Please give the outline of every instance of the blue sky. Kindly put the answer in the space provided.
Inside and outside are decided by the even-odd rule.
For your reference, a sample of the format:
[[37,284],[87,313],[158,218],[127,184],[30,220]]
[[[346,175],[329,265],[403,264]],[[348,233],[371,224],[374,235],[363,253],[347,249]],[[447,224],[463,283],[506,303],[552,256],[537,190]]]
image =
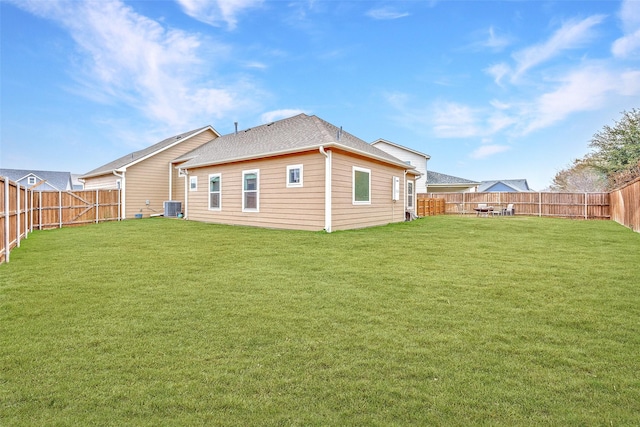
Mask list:
[[547,188],[556,172],[588,152],[591,135],[620,118],[620,112],[640,106],[640,1],[354,1],[314,0],[305,1],[237,0],[115,1],[1,1],[0,6],[1,31],[0,86],[0,166],[4,168],[58,170],[82,173],[177,133],[210,124],[221,134],[232,132],[236,120],[243,129],[303,112],[319,116],[370,143],[380,137],[431,155],[428,169],[473,180],[526,178],[535,190]]

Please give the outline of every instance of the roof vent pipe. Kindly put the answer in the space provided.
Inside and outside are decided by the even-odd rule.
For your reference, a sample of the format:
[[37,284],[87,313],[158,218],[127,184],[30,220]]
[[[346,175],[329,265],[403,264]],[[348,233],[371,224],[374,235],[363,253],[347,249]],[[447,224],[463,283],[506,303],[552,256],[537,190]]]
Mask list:
[[339,141],[341,140],[342,132],[342,126],[341,126],[338,131],[337,136],[337,140]]
[[234,122],[235,128],[235,133],[237,136],[238,130],[238,122]]

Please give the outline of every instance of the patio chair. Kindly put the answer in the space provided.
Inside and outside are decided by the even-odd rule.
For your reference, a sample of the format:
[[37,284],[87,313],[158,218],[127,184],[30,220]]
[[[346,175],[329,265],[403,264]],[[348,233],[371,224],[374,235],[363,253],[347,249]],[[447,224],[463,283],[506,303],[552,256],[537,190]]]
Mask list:
[[502,215],[510,215],[510,216],[514,215],[515,211],[514,206],[513,204],[508,204],[506,208],[502,210]]
[[463,215],[467,214],[467,212],[464,207],[464,204],[462,203],[457,205],[456,206],[457,212],[459,215]]

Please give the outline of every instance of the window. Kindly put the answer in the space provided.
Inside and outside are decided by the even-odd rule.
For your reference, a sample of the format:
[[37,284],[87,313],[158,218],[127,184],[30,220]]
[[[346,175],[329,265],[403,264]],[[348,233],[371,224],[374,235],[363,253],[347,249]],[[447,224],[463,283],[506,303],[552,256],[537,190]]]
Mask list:
[[209,175],[209,210],[221,210],[221,174],[215,174],[213,175]]
[[368,169],[353,166],[353,204],[371,204],[371,171]]
[[291,165],[286,167],[287,175],[287,187],[303,187],[303,165]]
[[256,212],[259,210],[259,170],[252,170],[250,171],[243,171],[243,201],[242,210]]
[[36,184],[36,177],[32,176],[29,176],[27,180],[28,185],[31,186]]
[[413,209],[414,207],[414,190],[413,192],[414,186],[414,181],[407,181],[407,208],[409,209]]
[[189,190],[192,191],[197,191],[197,183],[198,181],[197,176],[190,176],[189,179]]

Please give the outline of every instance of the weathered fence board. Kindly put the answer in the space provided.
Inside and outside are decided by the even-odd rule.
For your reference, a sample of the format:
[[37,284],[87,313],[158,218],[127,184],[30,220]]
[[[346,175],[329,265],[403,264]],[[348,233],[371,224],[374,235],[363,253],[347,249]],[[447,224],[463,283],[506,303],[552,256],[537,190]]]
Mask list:
[[622,188],[615,190],[610,193],[611,211],[611,219],[623,225],[628,227],[637,232],[640,232],[640,178],[636,179]]
[[418,195],[417,201],[416,214],[420,217],[438,215],[445,213],[445,200],[441,198],[430,198],[422,197],[425,195]]
[[505,208],[508,204],[513,204],[516,215],[543,216],[594,219],[610,219],[609,198],[609,193],[553,193],[531,192],[525,193],[491,192],[483,193],[427,193],[423,197],[436,198],[444,198],[446,213],[474,213],[474,209],[480,204],[485,204],[499,208]]
[[44,229],[83,225],[105,221],[120,220],[120,190],[43,191],[30,190],[0,176],[0,263],[9,261],[11,248],[20,247],[20,241],[28,236],[28,233],[36,229]]

